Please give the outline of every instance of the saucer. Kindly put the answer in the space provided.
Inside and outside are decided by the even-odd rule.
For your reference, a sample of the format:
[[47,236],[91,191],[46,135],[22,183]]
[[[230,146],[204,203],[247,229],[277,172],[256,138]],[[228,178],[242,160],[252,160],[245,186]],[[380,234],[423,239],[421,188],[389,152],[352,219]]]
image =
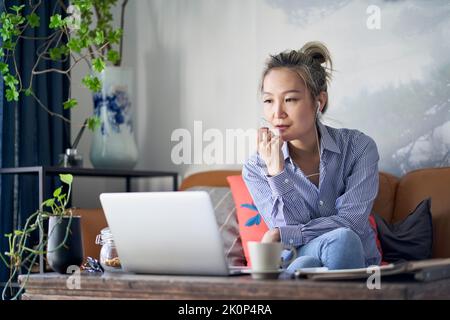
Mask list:
[[247,273],[251,274],[252,278],[255,279],[278,279],[280,273],[283,272],[283,269],[273,270],[255,270],[250,269],[242,271],[243,273]]

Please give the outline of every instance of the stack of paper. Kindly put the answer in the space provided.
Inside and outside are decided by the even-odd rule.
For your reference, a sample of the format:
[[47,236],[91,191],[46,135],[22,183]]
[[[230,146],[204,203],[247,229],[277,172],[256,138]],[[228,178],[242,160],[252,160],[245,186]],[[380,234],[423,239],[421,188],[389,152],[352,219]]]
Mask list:
[[300,269],[295,272],[295,276],[299,278],[306,278],[316,280],[339,280],[362,279],[368,278],[378,271],[380,276],[388,276],[405,274],[413,275],[414,279],[421,281],[428,281],[441,279],[450,277],[450,258],[445,259],[432,259],[417,261],[404,262],[379,266],[373,266],[365,268],[353,269],[329,270],[326,268],[312,268]]

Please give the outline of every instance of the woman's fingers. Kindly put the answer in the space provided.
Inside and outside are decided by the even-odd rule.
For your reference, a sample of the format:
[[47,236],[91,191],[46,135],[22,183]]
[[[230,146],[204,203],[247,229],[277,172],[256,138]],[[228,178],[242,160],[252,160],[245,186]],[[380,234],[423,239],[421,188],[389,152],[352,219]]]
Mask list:
[[260,142],[264,142],[263,141],[267,142],[269,138],[269,134],[268,133],[270,132],[268,128],[266,127],[262,127],[264,128],[260,128],[258,132],[258,137]]
[[268,174],[272,176],[277,174],[282,171],[284,166],[284,162],[281,150],[282,140],[280,136],[275,134],[269,130],[270,129],[266,127],[258,129],[257,140],[257,150],[262,159],[266,165]]
[[258,151],[260,151],[260,148],[263,147],[265,148],[268,142],[268,128],[264,127],[258,130],[257,145]]
[[275,148],[279,148],[281,144],[281,138],[282,137],[278,136],[272,134],[272,139],[271,137],[270,144]]

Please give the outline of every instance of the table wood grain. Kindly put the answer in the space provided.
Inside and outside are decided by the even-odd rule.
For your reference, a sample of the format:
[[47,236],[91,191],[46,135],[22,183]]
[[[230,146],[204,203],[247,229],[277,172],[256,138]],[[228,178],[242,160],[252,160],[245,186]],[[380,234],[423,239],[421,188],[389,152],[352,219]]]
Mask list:
[[[23,299],[55,299],[59,300],[70,299],[190,299],[198,300],[209,299],[231,300],[238,299],[259,299],[264,300],[287,299],[419,299],[450,299],[450,279],[428,282],[404,281],[381,281],[381,289],[368,289],[365,281],[317,281],[302,279],[289,279],[255,280],[248,276],[217,277],[205,276],[147,275],[141,275],[120,273],[108,274],[80,274],[80,289],[68,289],[67,281],[72,284],[70,276],[53,273],[44,274],[34,274],[29,277]],[[23,282],[25,278],[20,276],[19,281]]]

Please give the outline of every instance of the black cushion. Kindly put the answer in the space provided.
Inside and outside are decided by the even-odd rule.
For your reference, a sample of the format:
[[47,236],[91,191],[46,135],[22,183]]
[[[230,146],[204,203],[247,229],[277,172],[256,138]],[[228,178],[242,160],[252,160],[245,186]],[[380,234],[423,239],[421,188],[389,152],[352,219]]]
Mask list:
[[374,213],[378,231],[379,238],[383,252],[383,261],[390,262],[410,261],[428,259],[432,256],[433,233],[432,229],[431,198],[427,198],[421,202],[412,213],[411,213],[403,220],[393,224],[388,223],[379,215]]

